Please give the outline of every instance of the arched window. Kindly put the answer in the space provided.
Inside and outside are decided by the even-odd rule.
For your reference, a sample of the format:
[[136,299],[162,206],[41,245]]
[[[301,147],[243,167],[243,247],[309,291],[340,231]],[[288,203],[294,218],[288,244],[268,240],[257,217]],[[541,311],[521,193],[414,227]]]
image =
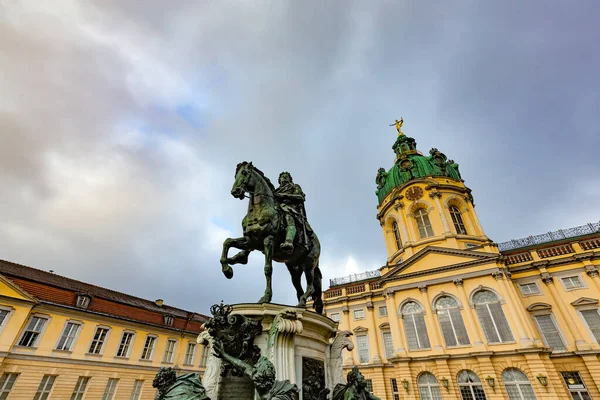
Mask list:
[[420,396],[422,400],[442,400],[442,397],[438,381],[433,374],[427,372],[420,375],[418,379],[418,384]]
[[458,302],[453,298],[449,296],[441,296],[436,300],[435,305],[440,326],[447,347],[462,345],[469,345],[470,343],[465,325],[461,313]]
[[481,382],[477,375],[473,371],[467,370],[462,370],[458,375],[458,384],[462,399],[463,400],[486,400],[486,396]]
[[409,350],[422,349],[430,348],[430,344],[422,308],[418,303],[410,301],[403,305],[402,310],[403,321]]
[[502,379],[506,390],[510,400],[535,400],[536,396],[530,381],[524,373],[518,369],[514,368],[508,368],[502,372]]
[[450,206],[449,209],[452,220],[457,234],[464,234],[466,235],[467,233],[461,214],[460,210],[455,206]]
[[484,331],[488,343],[500,343],[514,340],[510,327],[503,311],[502,306],[496,294],[488,290],[482,290],[473,295],[473,301],[481,325]]
[[392,227],[394,235],[397,248],[399,251],[402,247],[402,243],[399,229],[398,225],[396,221],[395,220],[392,224]]
[[418,228],[420,237],[423,238],[430,237],[434,235],[433,230],[427,213],[424,209],[420,209],[415,212],[414,216],[417,223]]

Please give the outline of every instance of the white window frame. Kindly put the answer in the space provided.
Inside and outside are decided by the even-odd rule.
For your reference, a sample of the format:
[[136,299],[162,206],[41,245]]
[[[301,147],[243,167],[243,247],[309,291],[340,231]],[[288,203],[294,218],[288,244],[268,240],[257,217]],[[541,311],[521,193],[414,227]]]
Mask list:
[[[50,316],[43,314],[36,314],[31,315],[26,324],[25,323],[25,328],[19,337],[19,339],[17,342],[17,346],[31,348],[37,348],[37,347],[49,324],[51,320]],[[33,342],[30,346],[25,346],[20,344],[23,338],[28,331],[26,330],[30,323],[34,318],[45,319],[46,321],[44,325],[36,337]]]
[[[170,364],[174,362],[174,358],[175,356],[178,343],[178,340],[173,338],[168,338],[166,343],[165,350],[163,356],[162,362]],[[166,357],[168,353],[169,347],[169,343],[174,341],[174,345],[171,351],[169,360],[167,357]]]
[[[417,379],[417,387],[421,398],[433,399],[442,398],[439,380],[437,378],[433,373],[427,372],[423,372]],[[437,383],[423,383],[419,382],[420,376],[426,374],[432,375],[435,379]],[[427,397],[423,396],[422,390],[426,390],[427,394]],[[436,393],[434,394],[434,389],[437,389]],[[438,393],[441,396],[437,396]]]
[[14,313],[15,309],[12,307],[0,305],[0,310],[5,311],[7,311],[7,314],[4,319],[0,324],[0,335]]
[[[120,379],[118,378],[109,378],[102,397],[102,400],[112,400],[114,399],[117,392],[119,383],[120,383]],[[110,384],[114,382],[114,387]]]
[[[559,279],[565,291],[570,291],[586,289],[588,288],[583,278],[580,273],[575,273],[577,274],[567,274],[559,276]],[[580,287],[567,288],[567,286],[564,281],[564,279],[568,279],[571,278],[577,278],[581,285]]]
[[[549,312],[543,312],[533,312],[531,315],[543,341],[546,346],[550,347],[548,343],[536,317],[543,316],[550,316],[551,319],[563,343],[564,349],[562,350],[554,350],[552,347],[553,353],[562,353],[567,351],[567,342],[559,325],[553,313]],[[583,322],[585,323],[585,319]]]
[[[92,338],[89,345],[88,346],[86,354],[91,355],[102,356],[109,338],[112,331],[112,328],[108,326],[102,325],[97,325],[92,336]],[[93,353],[90,351],[93,343],[94,343],[96,334],[99,329],[104,329],[108,330],[101,345],[100,350],[98,353]]]
[[[355,321],[358,320],[362,320],[366,319],[366,313],[364,308],[357,308],[359,309],[354,309],[352,315],[353,313],[353,318]],[[362,314],[362,316],[358,317],[356,316],[356,312],[361,312]]]
[[[366,333],[362,334],[356,335],[357,347],[359,362],[362,364],[368,364],[370,359],[370,352],[368,335]],[[366,351],[366,361],[363,361],[363,360],[361,356],[361,351]],[[364,337],[364,340],[365,348],[361,349],[361,344]]]
[[136,379],[133,386],[132,392],[130,398],[130,400],[138,400],[140,399],[143,392],[143,390],[144,380]]
[[[533,392],[537,400],[537,394],[534,387],[526,373],[518,369],[521,372],[526,376],[527,380],[528,381],[505,381],[501,373],[501,375],[504,388],[508,395],[508,391],[507,386],[511,385],[516,387],[519,394],[520,400],[525,399],[525,397],[523,394],[522,386],[526,386],[529,385],[532,389]],[[514,399],[509,399],[512,400]]]
[[[382,331],[382,342],[386,359],[389,360],[394,356],[395,349],[394,348],[393,336],[392,335],[391,330],[387,329],[386,329]],[[391,349],[386,346],[386,336],[389,335],[389,341],[391,344]]]
[[585,311],[596,311],[600,316],[600,309],[596,306],[580,306],[582,307],[577,307],[577,314],[578,312],[580,318],[583,322],[586,329],[590,337],[595,343],[600,344],[600,340],[596,339],[596,337],[594,333],[589,325],[582,312]]
[[[188,343],[186,347],[186,351],[183,364],[186,365],[193,365],[196,353],[197,347],[197,343],[194,341],[188,341]],[[189,356],[189,352],[190,346],[193,346],[192,354],[191,355],[191,359]]]
[[[429,213],[425,208],[420,208],[415,211],[413,215],[417,226],[417,230],[419,234],[419,239],[426,239],[435,236],[431,222],[429,217]],[[422,235],[421,228],[424,230],[425,236]],[[425,217],[427,217],[428,224],[425,224]],[[422,224],[422,228],[419,224],[419,217]]]
[[[10,372],[4,372],[2,375],[3,377],[6,376],[6,378],[3,384],[0,388],[0,396],[7,394],[7,396],[10,396],[10,393],[19,377],[20,373]],[[15,376],[14,380],[13,380],[11,385],[7,389],[8,383],[9,383],[12,376]]]
[[[378,309],[378,313],[379,317],[387,317],[388,315],[388,313],[387,306],[379,306]],[[383,314],[382,311],[382,310],[385,310]]]
[[[517,285],[519,285],[519,290],[522,296],[522,297],[537,296],[542,295],[542,292],[538,283],[534,281],[535,282],[521,282]],[[534,285],[537,291],[538,292],[533,292],[527,293],[523,290],[523,286]]]
[[[470,339],[468,335],[468,330],[464,321],[462,313],[462,308],[460,302],[455,298],[446,294],[438,297],[434,300],[433,307],[437,316],[438,324],[440,328],[440,332],[445,344],[449,348],[453,348],[467,346],[471,345]],[[450,345],[446,342],[446,338],[444,334],[444,329],[442,329],[442,322],[439,316],[442,314],[446,314],[456,345]],[[459,335],[456,328],[455,323],[458,322],[454,320],[452,315],[451,310],[458,310],[458,314],[461,322],[465,330],[466,337],[467,343],[460,343],[459,339]],[[450,297],[456,302],[456,306],[449,308],[437,307],[438,300],[443,297]]]
[[[129,358],[130,353],[134,343],[136,335],[136,332],[131,330],[124,330],[122,333],[115,355],[115,357],[122,358]],[[125,335],[131,335],[130,336],[129,342],[124,344],[123,342],[125,338]],[[122,345],[125,349],[125,354],[123,354],[119,355]]]
[[390,380],[391,386],[391,390],[393,398],[393,400],[400,400],[400,394],[397,379],[395,378],[391,378]]
[[[145,361],[150,361],[153,359],[155,348],[156,350],[156,344],[158,340],[157,336],[152,334],[148,334],[145,339],[141,354],[140,355],[140,360]],[[150,349],[149,354],[147,354],[147,357],[143,357],[147,347],[146,346],[150,338],[152,338],[153,339],[151,348]]]
[[[489,344],[493,345],[498,344],[515,343],[515,339],[514,332],[506,315],[503,308],[504,303],[501,297],[494,291],[488,288],[482,288],[484,289],[477,290],[471,295],[472,303],[477,313],[477,306],[485,306],[485,310],[486,309],[492,323],[492,326],[499,340],[498,342],[489,341],[486,334],[485,335],[486,330],[483,323],[478,314],[477,317],[478,321],[484,333],[484,337],[485,337]],[[491,310],[489,304],[496,304],[496,302],[475,303],[475,295],[482,291],[489,291],[495,295],[498,303],[506,321],[509,333],[511,334],[512,340],[502,340],[499,328],[497,322],[494,318]]]
[[[448,208],[449,215],[450,215],[453,226],[457,234],[462,235],[469,235],[465,225],[461,210],[456,205],[450,205]],[[453,211],[455,208],[456,212]]]
[[200,358],[199,365],[201,367],[205,367],[207,364],[208,359],[210,350],[210,346],[206,344],[202,345],[202,353]]
[[331,313],[330,315],[330,319],[331,319],[335,322],[341,322],[341,314],[338,312],[334,313]]
[[[71,397],[72,400],[82,400],[84,397],[87,390],[88,385],[91,378],[90,376],[79,376]],[[82,384],[85,380],[85,386],[82,387]]]
[[[429,333],[427,329],[427,323],[425,317],[425,311],[422,305],[415,300],[409,299],[400,306],[400,310],[402,310],[407,303],[414,303],[418,305],[421,311],[417,313],[405,313],[401,311],[402,317],[404,328],[404,334],[407,341],[407,346],[409,351],[414,351],[427,350],[431,349],[431,342],[429,338]],[[421,339],[419,336],[419,330],[415,320],[415,315],[420,313],[423,317],[424,323],[424,335],[429,343],[429,346],[425,347],[425,343],[421,343]],[[417,343],[418,348],[410,348],[410,344],[408,342],[408,337],[406,324],[411,324],[413,327],[415,332],[415,336]]]
[[[57,342],[53,350],[62,351],[72,351],[72,350],[76,343],[79,335],[82,329],[83,323],[77,320],[66,320],[65,324]],[[77,326],[77,331],[73,337],[71,342],[68,348],[64,348],[59,348],[59,345],[63,338],[69,325],[70,324]],[[65,340],[65,345],[67,342]]]
[[[32,400],[49,399],[51,394],[58,375],[52,374],[45,374],[42,378],[34,396]],[[52,377],[52,382],[48,388],[48,382]]]
[[76,306],[83,309],[87,309],[91,302],[91,300],[90,296],[84,295],[77,295],[76,302]]

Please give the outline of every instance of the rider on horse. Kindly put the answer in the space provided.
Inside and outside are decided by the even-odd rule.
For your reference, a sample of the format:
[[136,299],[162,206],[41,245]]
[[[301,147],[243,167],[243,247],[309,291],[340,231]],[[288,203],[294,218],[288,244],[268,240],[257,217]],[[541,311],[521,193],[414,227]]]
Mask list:
[[[296,221],[298,221],[301,228],[302,228],[300,241],[306,248],[308,244],[306,215],[304,207],[305,195],[299,185],[294,183],[289,172],[282,172],[279,176],[279,186],[275,192],[275,196],[278,200],[285,214],[286,228],[286,234],[285,241],[280,245],[281,250],[288,253],[292,253],[294,249],[294,240],[296,236]],[[310,227],[307,228],[310,232]]]

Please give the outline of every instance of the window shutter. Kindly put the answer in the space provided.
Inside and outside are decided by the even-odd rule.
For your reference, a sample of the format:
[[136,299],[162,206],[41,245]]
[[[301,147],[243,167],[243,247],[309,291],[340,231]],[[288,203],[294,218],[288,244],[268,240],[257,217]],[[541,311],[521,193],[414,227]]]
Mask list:
[[592,332],[596,340],[596,341],[600,342],[600,315],[597,310],[586,310],[581,312],[588,326]]
[[551,316],[552,315],[540,315],[535,317],[539,328],[545,341],[547,346],[551,348],[555,351],[565,351],[566,349],[565,345],[555,324]]
[[510,341],[514,340],[510,327],[504,313],[502,309],[502,305],[498,302],[499,303],[492,303],[488,304],[493,318],[496,324],[502,342]]

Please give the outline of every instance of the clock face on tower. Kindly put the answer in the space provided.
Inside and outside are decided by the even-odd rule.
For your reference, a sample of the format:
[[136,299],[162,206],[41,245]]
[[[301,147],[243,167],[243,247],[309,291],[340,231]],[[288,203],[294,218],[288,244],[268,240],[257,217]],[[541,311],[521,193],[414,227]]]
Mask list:
[[423,196],[423,189],[417,186],[414,186],[409,188],[406,192],[406,198],[411,201],[415,201],[419,199]]

